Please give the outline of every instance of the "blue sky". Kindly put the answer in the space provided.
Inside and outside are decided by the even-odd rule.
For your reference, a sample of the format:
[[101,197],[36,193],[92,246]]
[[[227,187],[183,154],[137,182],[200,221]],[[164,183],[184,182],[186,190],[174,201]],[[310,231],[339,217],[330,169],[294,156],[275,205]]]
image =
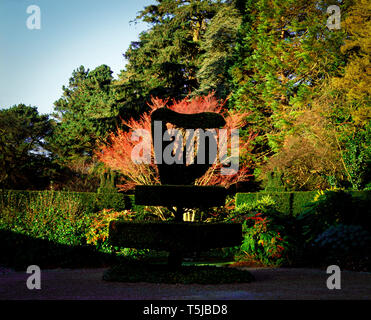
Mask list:
[[[131,41],[137,40],[140,32],[149,27],[144,23],[130,23],[144,7],[155,2],[155,0],[0,0],[0,108],[6,108],[19,103],[38,107],[39,113],[51,113],[53,109],[53,104],[62,94],[62,86],[67,84],[73,70],[82,65],[91,70],[102,64],[110,66],[116,76],[125,66],[126,61],[122,55],[128,47]],[[26,12],[29,5],[37,5],[41,12],[41,30],[31,30],[27,28],[26,21],[31,15]]]

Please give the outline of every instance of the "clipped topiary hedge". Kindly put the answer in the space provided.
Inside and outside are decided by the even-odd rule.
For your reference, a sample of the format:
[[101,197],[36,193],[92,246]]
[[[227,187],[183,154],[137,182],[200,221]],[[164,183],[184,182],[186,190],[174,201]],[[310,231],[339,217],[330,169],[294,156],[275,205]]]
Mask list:
[[215,186],[206,186],[184,185],[138,185],[135,189],[135,202],[137,205],[160,206],[173,206],[189,208],[224,206],[227,194],[225,187]]
[[[267,192],[245,193],[237,193],[236,198],[236,205],[240,205],[244,203],[250,203],[260,199],[265,196],[270,196],[274,200],[276,208],[278,211],[285,215],[296,216],[303,212],[305,205],[311,202],[314,198],[318,191],[298,191],[296,192]],[[358,198],[364,200],[371,200],[371,191],[347,191],[353,196],[351,197]]]
[[231,247],[241,245],[242,239],[242,225],[235,223],[196,223],[167,221],[157,222],[150,221],[146,222],[124,221],[115,220],[110,222],[109,231],[110,243],[114,246],[133,248],[152,249],[170,251],[201,251],[216,248]]
[[24,191],[0,190],[0,263],[15,266],[34,260],[34,263],[41,263],[48,266],[64,265],[72,254],[78,259],[73,258],[72,264],[80,261],[79,254],[82,262],[87,255],[93,255],[101,249],[98,245],[87,245],[87,233],[91,228],[96,216],[103,208],[112,209],[112,212],[123,212],[133,206],[133,196],[116,193],[86,193],[51,191]]
[[[103,193],[81,192],[59,191],[48,191],[56,194],[69,196],[70,195],[77,196],[80,200],[83,207],[83,211],[87,213],[93,213],[105,209],[113,209],[117,211],[132,209],[134,205],[134,195],[126,195],[119,193]],[[0,190],[0,208],[11,207],[17,211],[24,208],[25,204],[30,202],[30,200],[34,199],[47,191],[35,191],[13,190]]]

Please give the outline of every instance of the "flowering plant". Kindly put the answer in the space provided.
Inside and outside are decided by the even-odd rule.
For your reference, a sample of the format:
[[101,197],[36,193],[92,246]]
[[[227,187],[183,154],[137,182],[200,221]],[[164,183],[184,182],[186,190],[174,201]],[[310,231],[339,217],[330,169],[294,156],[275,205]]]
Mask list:
[[109,230],[109,226],[110,222],[114,220],[123,219],[128,221],[132,220],[134,215],[132,211],[128,210],[120,211],[117,212],[112,209],[104,209],[92,217],[86,235],[86,240],[88,244],[93,244],[99,249],[106,252],[111,252],[111,247],[108,242]]
[[[273,228],[270,220],[266,217],[263,218],[261,213],[258,213],[253,216],[246,218],[244,225],[244,239],[241,247],[241,251],[249,256],[252,256],[256,259],[267,265],[276,265],[281,263],[286,249],[287,241],[284,240],[279,232]],[[251,222],[253,226],[248,226]]]
[[287,238],[283,235],[285,232],[283,226],[275,223],[274,218],[277,213],[274,208],[274,201],[268,196],[251,203],[245,203],[236,207],[227,220],[238,223],[242,223],[243,229],[243,241],[241,246],[237,255],[240,260],[253,260],[258,261],[265,265],[280,265],[286,260],[288,251],[289,244]]

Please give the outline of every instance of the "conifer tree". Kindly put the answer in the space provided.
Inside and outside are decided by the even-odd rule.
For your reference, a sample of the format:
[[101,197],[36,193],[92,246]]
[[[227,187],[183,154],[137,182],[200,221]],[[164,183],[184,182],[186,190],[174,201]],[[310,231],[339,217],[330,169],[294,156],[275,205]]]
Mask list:
[[[341,67],[345,64],[345,55],[340,51],[345,35],[345,30],[330,30],[326,25],[328,17],[327,7],[334,2],[310,0],[291,0],[283,1],[263,0],[251,1],[247,0],[245,10],[243,22],[240,29],[236,49],[235,62],[230,71],[234,88],[234,92],[231,104],[238,109],[251,111],[248,121],[250,126],[261,134],[255,141],[256,164],[258,168],[274,155],[281,151],[286,139],[300,131],[299,119],[313,107],[313,101],[321,96],[321,89],[330,77],[340,74]],[[342,13],[346,13],[350,0],[337,3],[341,8]],[[255,172],[259,176],[259,169]]]
[[146,7],[140,13],[137,18],[149,24],[149,29],[141,33],[139,41],[132,42],[124,56],[129,61],[120,75],[117,84],[117,91],[119,95],[119,101],[123,104],[123,109],[136,110],[136,117],[148,109],[148,104],[152,97],[181,99],[188,95],[199,86],[197,75],[199,61],[202,50],[200,46],[208,24],[219,8],[222,1],[218,0],[193,0],[189,1],[179,0],[164,0],[155,2],[157,3]]
[[115,91],[112,88],[112,72],[108,66],[103,65],[91,71],[87,70],[82,66],[73,72],[67,87],[63,86],[63,96],[55,102],[55,111],[54,115],[57,121],[53,136],[50,138],[50,142],[53,147],[53,151],[59,163],[64,164],[76,161],[81,162],[90,161],[96,145],[96,141],[105,137],[107,133],[115,128],[116,123],[115,118],[118,114]]

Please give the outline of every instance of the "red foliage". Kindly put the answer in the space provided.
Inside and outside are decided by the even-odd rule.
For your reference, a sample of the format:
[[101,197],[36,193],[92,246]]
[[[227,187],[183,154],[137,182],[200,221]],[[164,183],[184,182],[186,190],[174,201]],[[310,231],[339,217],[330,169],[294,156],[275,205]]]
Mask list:
[[[213,112],[222,114],[226,121],[225,129],[237,129],[244,125],[247,113],[228,112],[224,107],[225,101],[221,102],[216,99],[213,92],[206,96],[190,99],[186,98],[180,101],[173,100],[169,106],[169,100],[164,100],[154,97],[149,105],[150,111],[142,115],[139,120],[132,119],[122,123],[131,129],[127,132],[119,128],[116,133],[111,133],[107,144],[101,145],[100,150],[97,154],[99,160],[112,169],[120,171],[125,177],[124,184],[118,187],[122,190],[128,190],[133,188],[138,184],[159,184],[158,170],[155,164],[150,132],[151,126],[151,120],[150,116],[152,111],[165,106],[174,111],[181,113],[191,114],[205,112]],[[211,166],[204,176],[197,180],[194,184],[201,185],[222,185],[227,187],[239,181],[246,181],[249,176],[249,167],[245,164],[240,164],[238,172],[233,175],[221,175],[220,171],[223,166],[218,162]],[[133,130],[142,129],[147,130],[149,134],[140,139],[149,139],[144,142],[149,143],[151,147],[151,161],[149,164],[133,162],[131,157],[133,149],[140,141],[133,141],[132,136]],[[249,152],[249,143],[256,136],[252,134],[243,141],[240,136],[240,156]]]

